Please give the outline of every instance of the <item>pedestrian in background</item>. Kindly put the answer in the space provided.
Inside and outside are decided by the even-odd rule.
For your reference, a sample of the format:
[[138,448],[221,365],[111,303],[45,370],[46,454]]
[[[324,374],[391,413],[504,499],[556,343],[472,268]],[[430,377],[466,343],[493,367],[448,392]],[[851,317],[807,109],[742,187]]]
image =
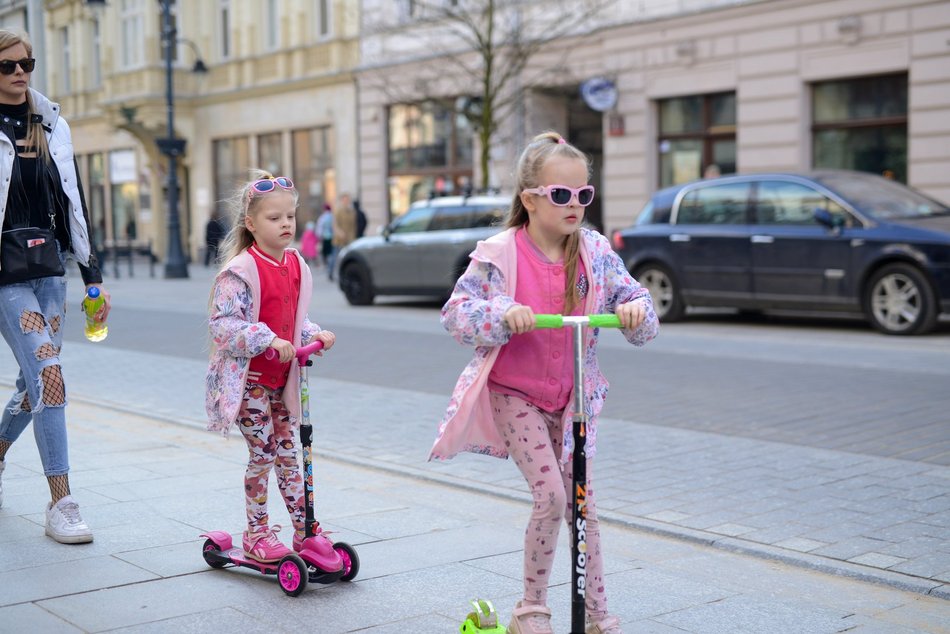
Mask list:
[[343,194],[333,212],[333,229],[331,261],[328,267],[329,280],[333,280],[334,271],[337,255],[342,249],[356,238],[357,222],[356,212],[351,202],[349,194]]
[[211,262],[216,262],[218,257],[218,248],[221,241],[224,237],[226,233],[226,228],[216,212],[211,215],[206,225],[205,232],[205,253],[204,264],[207,268]]
[[312,221],[308,221],[301,236],[301,254],[308,265],[312,265],[319,264],[317,257],[318,252],[317,247],[319,241],[315,229],[315,223]]
[[[11,282],[0,269],[0,331],[20,367],[15,392],[0,416],[0,477],[4,470],[6,453],[31,421],[52,501],[46,506],[45,533],[60,543],[90,543],[94,538],[71,494],[65,412],[66,392],[60,357],[65,321],[66,277],[62,266],[69,255],[77,260],[85,287],[98,287],[106,302],[93,318],[105,322],[112,304],[109,294],[102,286],[102,275],[89,241],[90,227],[68,124],[60,115],[59,106],[28,86],[36,63],[28,36],[0,29],[0,162],[0,199],[7,202],[0,214],[4,233],[17,225],[51,230],[57,248],[51,257],[58,258],[61,274]],[[4,235],[0,249],[11,248]],[[45,242],[28,245],[36,249]],[[0,506],[3,492],[0,481]]]
[[[458,381],[429,458],[448,459],[464,450],[503,458],[510,455],[528,483],[534,502],[524,541],[524,595],[514,608],[508,632],[515,634],[551,633],[551,612],[545,604],[560,524],[571,519],[572,449],[573,351],[569,329],[535,331],[535,313],[587,314],[616,313],[627,341],[640,347],[657,335],[658,322],[649,292],[632,278],[604,236],[583,226],[585,207],[593,201],[594,190],[588,183],[591,166],[586,156],[556,133],[548,132],[535,137],[524,150],[517,165],[517,186],[505,231],[477,244],[469,265],[442,310],[441,323],[459,342],[477,349]],[[601,543],[592,479],[597,419],[607,391],[607,382],[599,370],[596,357],[597,329],[586,330],[584,373],[587,422],[587,556],[586,605],[589,634],[620,634],[619,619],[608,614]]]
[[316,233],[320,239],[321,256],[324,265],[327,269],[329,278],[332,280],[332,270],[331,263],[333,248],[333,217],[332,208],[329,203],[325,203],[322,212],[317,221]]
[[[278,485],[294,526],[293,550],[300,551],[305,534],[303,484],[299,468],[297,436],[300,413],[300,387],[295,348],[318,338],[328,350],[334,345],[334,334],[309,321],[307,313],[312,287],[311,273],[300,255],[290,245],[295,235],[298,194],[290,179],[256,171],[235,199],[236,219],[224,245],[225,263],[214,283],[210,308],[209,328],[212,341],[212,353],[207,377],[206,404],[210,429],[226,434],[235,422],[247,441],[249,456],[244,483],[247,529],[243,535],[243,548],[249,557],[262,562],[278,561],[291,552],[275,535],[281,526],[270,526],[267,507],[268,484],[270,469],[276,470]],[[263,353],[270,348],[277,352],[276,358],[267,358]]]
[[356,215],[356,238],[364,237],[368,222],[368,218],[361,206],[360,201],[357,199],[353,201],[353,205]]

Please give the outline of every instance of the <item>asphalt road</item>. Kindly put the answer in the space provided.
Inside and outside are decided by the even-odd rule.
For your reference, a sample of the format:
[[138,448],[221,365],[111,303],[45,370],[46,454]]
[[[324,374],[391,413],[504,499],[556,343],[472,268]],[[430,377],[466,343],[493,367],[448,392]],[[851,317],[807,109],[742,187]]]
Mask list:
[[[604,415],[632,421],[945,465],[950,464],[950,325],[944,321],[936,333],[921,337],[888,337],[874,332],[857,320],[774,317],[739,317],[730,314],[704,313],[662,327],[660,337],[641,350],[628,345],[617,333],[602,332],[599,361],[612,386]],[[330,284],[317,275],[311,317],[338,335],[337,350],[321,362],[327,373],[339,380],[447,395],[471,353],[448,336],[439,326],[437,302],[385,299],[370,307],[351,308]],[[148,295],[132,280],[118,282],[124,305],[110,317],[110,345],[190,359],[207,357],[205,311],[210,275],[201,270],[197,278],[181,282],[165,281],[164,285],[181,285],[180,297]],[[70,328],[66,338],[81,337],[79,329]]]

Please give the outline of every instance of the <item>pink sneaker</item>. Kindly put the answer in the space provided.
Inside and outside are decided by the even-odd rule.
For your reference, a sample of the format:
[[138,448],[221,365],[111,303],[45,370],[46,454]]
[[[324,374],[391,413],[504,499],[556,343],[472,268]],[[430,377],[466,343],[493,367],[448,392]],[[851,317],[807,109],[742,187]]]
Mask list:
[[[295,532],[292,542],[294,552],[300,552],[303,547],[304,538]],[[332,545],[331,543],[318,523],[314,528],[314,537],[320,537]]]
[[544,606],[528,605],[522,605],[522,601],[518,601],[512,613],[512,618],[507,629],[508,634],[553,634],[553,630],[551,626],[551,610]]
[[608,616],[598,622],[588,623],[585,630],[585,634],[623,634],[620,625],[620,620],[614,616]]
[[268,563],[277,562],[285,556],[292,553],[277,537],[275,533],[279,531],[281,527],[276,525],[265,532],[253,534],[245,532],[243,536],[243,548],[248,557],[257,561],[264,563]]

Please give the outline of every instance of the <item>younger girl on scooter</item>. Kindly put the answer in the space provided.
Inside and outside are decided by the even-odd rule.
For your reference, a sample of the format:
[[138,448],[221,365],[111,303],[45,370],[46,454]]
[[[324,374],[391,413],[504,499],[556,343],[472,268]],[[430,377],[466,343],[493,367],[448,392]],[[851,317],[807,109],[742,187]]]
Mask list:
[[[275,562],[291,552],[275,535],[280,526],[269,526],[267,503],[269,473],[273,468],[294,528],[293,549],[299,551],[305,535],[303,485],[298,460],[297,431],[300,413],[299,375],[294,349],[316,338],[323,342],[325,351],[334,345],[334,334],[309,321],[307,313],[312,287],[311,271],[297,251],[289,247],[295,236],[298,194],[291,179],[256,171],[233,201],[236,219],[222,246],[224,264],[215,281],[211,297],[209,327],[213,345],[206,385],[206,407],[209,419],[208,429],[226,434],[235,422],[248,443],[249,457],[244,483],[247,523],[242,546],[249,557],[261,562]],[[270,347],[278,353],[271,358],[263,354]]]
[[[505,231],[477,244],[469,265],[442,310],[442,324],[461,344],[475,346],[475,355],[458,380],[429,459],[448,459],[462,451],[512,458],[529,485],[534,503],[524,542],[524,596],[514,607],[509,634],[551,634],[550,611],[545,604],[560,522],[571,519],[572,439],[570,420],[574,386],[571,334],[567,329],[535,330],[535,314],[554,313],[569,315],[615,313],[620,320],[624,337],[638,347],[657,336],[658,322],[649,293],[631,277],[605,237],[583,226],[585,207],[593,201],[594,188],[588,184],[590,165],[585,155],[553,131],[536,136],[523,151],[516,170],[517,184]],[[598,366],[596,357],[597,329],[589,329],[586,336],[584,374],[587,426],[587,573],[585,602],[589,634],[620,634],[619,620],[607,612],[600,533],[591,478],[596,436],[596,417],[603,405],[608,385]]]

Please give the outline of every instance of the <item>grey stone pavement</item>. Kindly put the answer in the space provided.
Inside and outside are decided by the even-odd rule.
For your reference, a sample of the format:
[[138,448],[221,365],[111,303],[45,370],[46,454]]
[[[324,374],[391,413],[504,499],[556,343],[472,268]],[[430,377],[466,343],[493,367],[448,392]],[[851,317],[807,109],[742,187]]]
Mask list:
[[[73,488],[97,537],[92,546],[60,546],[42,535],[45,480],[28,433],[11,451],[3,478],[5,500],[0,512],[0,631],[293,631],[305,626],[318,632],[455,632],[473,597],[491,597],[506,620],[519,591],[521,537],[530,498],[512,463],[467,454],[445,464],[424,462],[447,397],[336,380],[312,372],[318,518],[359,551],[363,567],[355,583],[315,587],[296,600],[284,597],[274,581],[248,571],[211,570],[200,560],[200,531],[219,528],[238,534],[244,521],[240,489],[245,448],[240,438],[224,439],[203,431],[203,361],[69,340],[62,358],[71,400],[69,412]],[[637,423],[602,419],[595,471],[599,511],[604,524],[611,609],[624,619],[626,632],[950,632],[950,467]],[[192,279],[176,281],[146,278],[107,280],[119,309],[155,307],[194,315],[198,327],[210,282],[209,272],[192,268]],[[550,593],[556,632],[568,629],[566,540],[562,539]],[[316,293],[314,314],[330,328],[334,319],[364,319],[336,309],[329,286]],[[0,383],[10,385],[17,374],[11,357],[1,354]],[[419,328],[416,321],[395,316],[384,328]],[[275,490],[270,501],[273,522],[284,518]],[[79,329],[76,317],[66,327]]]

